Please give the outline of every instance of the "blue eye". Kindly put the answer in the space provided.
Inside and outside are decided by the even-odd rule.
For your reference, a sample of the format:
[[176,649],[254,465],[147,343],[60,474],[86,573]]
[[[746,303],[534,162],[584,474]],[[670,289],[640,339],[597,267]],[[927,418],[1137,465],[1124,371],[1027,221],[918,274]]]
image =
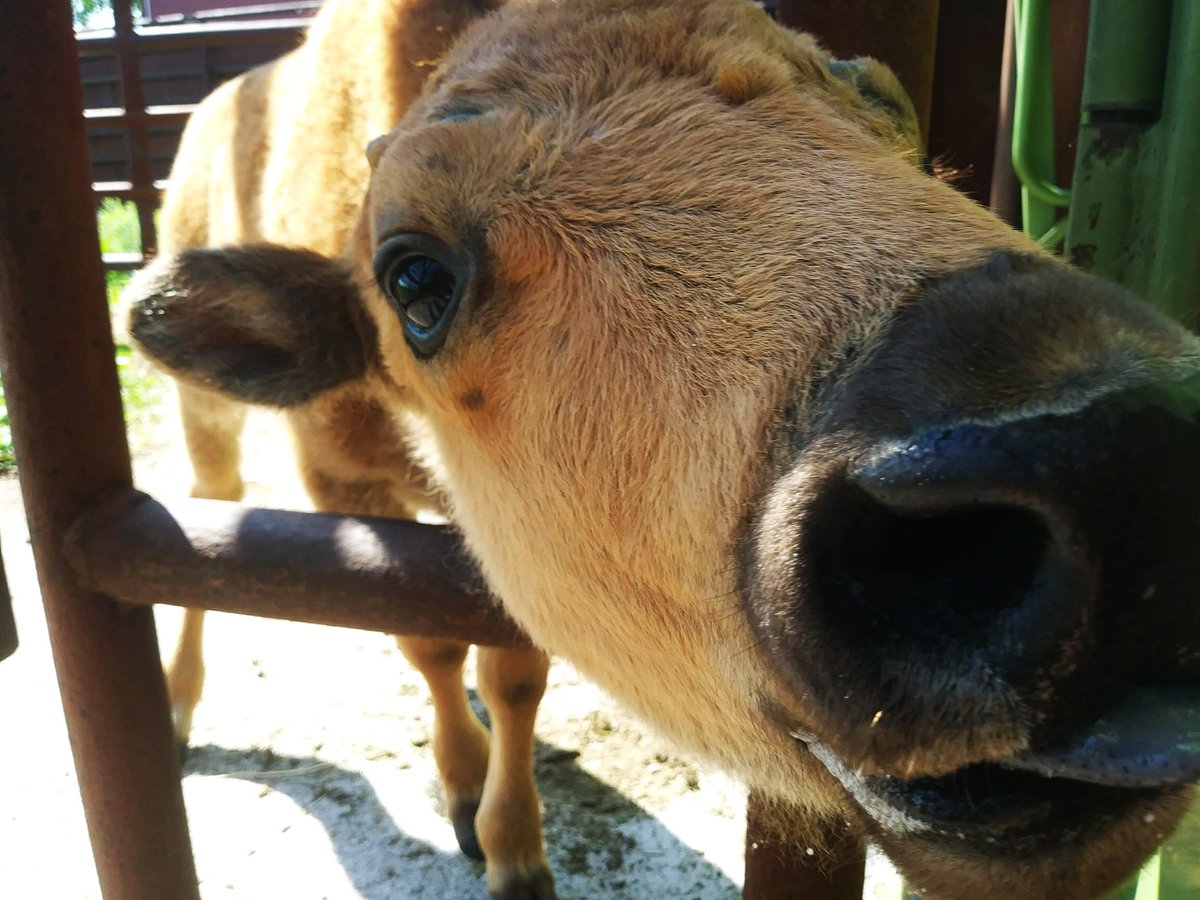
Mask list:
[[458,304],[468,272],[460,257],[443,243],[427,235],[395,235],[383,243],[376,252],[374,266],[379,287],[401,320],[406,340],[417,355],[423,357],[432,356],[444,342]]

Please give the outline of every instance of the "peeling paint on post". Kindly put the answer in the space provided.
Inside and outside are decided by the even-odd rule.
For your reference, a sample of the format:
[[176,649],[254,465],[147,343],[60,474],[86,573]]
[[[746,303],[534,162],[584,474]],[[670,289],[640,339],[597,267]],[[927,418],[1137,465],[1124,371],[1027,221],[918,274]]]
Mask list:
[[1195,203],[1200,187],[1200,94],[1196,91],[1195,72],[1200,60],[1200,6],[1193,0],[1172,3],[1167,0],[1094,0],[1076,164],[1075,187],[1065,252],[1068,259],[1080,267],[1119,282],[1160,309],[1192,326],[1196,325],[1196,285],[1200,280],[1200,216],[1196,216]]

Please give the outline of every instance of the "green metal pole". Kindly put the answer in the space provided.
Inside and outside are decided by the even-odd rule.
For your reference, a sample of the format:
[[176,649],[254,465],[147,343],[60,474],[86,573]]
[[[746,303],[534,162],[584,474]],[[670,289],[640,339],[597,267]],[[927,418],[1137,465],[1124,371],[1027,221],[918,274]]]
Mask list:
[[[1162,311],[1196,328],[1200,303],[1200,0],[1092,0],[1082,111],[1065,253],[1074,264],[1123,284]],[[1173,855],[1160,852],[1144,866],[1137,879],[1109,899],[1155,900],[1160,896],[1177,896],[1165,887],[1171,882]],[[1168,845],[1176,854],[1193,853],[1197,832],[1194,813]]]
[[1066,257],[1079,267],[1118,282],[1146,298],[1150,282],[1145,271],[1146,260],[1154,258],[1157,229],[1154,222],[1160,191],[1158,175],[1162,151],[1160,129],[1166,52],[1170,36],[1171,0],[1093,0],[1073,189],[1073,199],[1065,250]]
[[1068,258],[1081,267],[1120,282],[1167,314],[1195,326],[1200,288],[1200,1],[1186,0],[1093,0],[1088,69],[1085,81],[1083,119],[1078,145],[1074,192],[1066,249]]
[[1015,0],[1014,12],[1016,69],[1014,99],[1012,164],[1021,184],[1023,230],[1034,239],[1053,239],[1057,208],[1070,204],[1070,193],[1055,184],[1053,77],[1051,62],[1049,0]]
[[1161,310],[1194,326],[1197,322],[1197,307],[1200,303],[1200,3],[1195,0],[1177,0],[1173,5],[1170,44],[1167,56],[1160,126],[1163,152],[1159,175],[1160,190],[1155,227],[1157,245],[1147,286],[1147,297]]

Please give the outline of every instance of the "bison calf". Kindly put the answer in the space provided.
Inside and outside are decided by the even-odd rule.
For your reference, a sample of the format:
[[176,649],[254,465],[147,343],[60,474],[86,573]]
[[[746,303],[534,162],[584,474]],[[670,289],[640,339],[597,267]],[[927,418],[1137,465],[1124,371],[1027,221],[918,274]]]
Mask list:
[[[288,238],[323,253],[260,244],[183,252],[155,264],[134,286],[133,334],[183,381],[245,401],[290,406],[311,425],[300,437],[320,449],[375,414],[401,427],[504,606],[542,648],[562,655],[691,752],[731,770],[799,817],[789,832],[847,820],[890,853],[928,896],[1090,897],[1131,872],[1179,820],[1200,767],[1190,715],[1200,676],[1197,534],[1197,340],[1111,287],[1056,263],[987,212],[921,172],[910,107],[887,70],[866,61],[845,65],[740,0],[532,0],[490,13],[457,37],[412,105],[399,89],[418,62],[402,40],[371,57],[383,29],[355,17],[474,15],[468,4],[376,4],[335,1],[313,33],[353,19],[358,65],[328,69],[315,51],[296,82],[338,106],[289,109],[287,144],[274,145],[262,177],[293,189]],[[386,473],[399,438],[379,431],[365,447]],[[326,229],[336,220],[340,245],[316,249],[302,234]],[[362,110],[387,90],[400,124]],[[353,149],[373,127],[369,176]]]

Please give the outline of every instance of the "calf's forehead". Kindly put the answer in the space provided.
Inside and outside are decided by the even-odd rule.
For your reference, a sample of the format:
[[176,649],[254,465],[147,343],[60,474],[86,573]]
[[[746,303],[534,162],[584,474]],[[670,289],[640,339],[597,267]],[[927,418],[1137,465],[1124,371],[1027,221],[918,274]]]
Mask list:
[[[810,37],[781,29],[749,0],[639,0],[582,0],[566,3],[532,1],[515,3],[481,21],[461,39],[399,128],[374,150],[375,169],[368,206],[375,237],[406,228],[456,234],[472,220],[495,219],[512,196],[530,199],[557,174],[556,195],[578,188],[584,205],[596,199],[586,193],[618,184],[622,192],[602,199],[607,208],[678,200],[714,167],[731,176],[741,170],[750,189],[798,175],[764,170],[771,158],[827,143],[825,158],[833,158],[849,131],[853,145],[868,140],[870,154],[916,158],[907,123],[867,100],[845,79],[832,76],[827,56]],[[755,111],[741,117],[729,114],[748,103]]]
[[[366,210],[372,248],[399,231],[429,233],[473,256],[487,284],[475,284],[450,346],[456,352],[468,344],[463,329],[482,327],[494,348],[497,315],[531,347],[530,315],[547,341],[560,322],[589,320],[606,342],[589,344],[595,354],[645,346],[654,338],[664,350],[680,344],[697,373],[712,359],[728,370],[730,351],[756,369],[762,364],[803,366],[879,303],[859,304],[880,270],[892,280],[912,267],[911,248],[927,236],[879,234],[879,222],[895,219],[909,230],[933,221],[947,198],[928,200],[931,181],[917,171],[902,128],[829,72],[825,55],[810,38],[781,29],[752,4],[738,0],[661,4],[582,0],[570,3],[534,3],[518,3],[481,21],[459,42],[426,92],[377,154]],[[394,323],[378,296],[370,304],[384,324],[385,343]]]
[[797,80],[830,84],[837,82],[826,69],[827,56],[811,37],[779,28],[760,8],[746,0],[585,0],[563,3],[548,0],[513,3],[477,24],[460,39],[432,81],[430,94],[483,92],[505,94],[531,107],[584,106],[620,90],[631,82],[683,78],[706,81],[734,95],[732,69],[752,70],[762,89]]
[[456,44],[425,92],[426,103],[418,105],[417,116],[461,100],[481,97],[525,108],[534,113],[584,111],[613,100],[639,86],[682,80],[705,86],[728,103],[735,105],[769,92],[800,89],[819,92],[844,115],[885,138],[912,144],[914,118],[909,100],[886,67],[865,58],[848,64],[834,62],[812,37],[778,26],[751,0],[530,0],[512,3],[475,24]]

